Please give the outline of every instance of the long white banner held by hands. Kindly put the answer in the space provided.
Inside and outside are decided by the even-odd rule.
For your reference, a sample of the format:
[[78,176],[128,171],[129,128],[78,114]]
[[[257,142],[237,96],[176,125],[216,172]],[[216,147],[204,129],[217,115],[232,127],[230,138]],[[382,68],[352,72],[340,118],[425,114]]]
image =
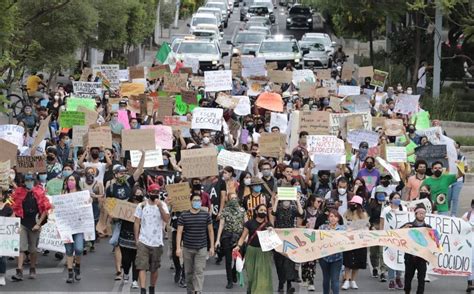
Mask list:
[[220,131],[222,127],[223,109],[219,108],[204,108],[198,107],[193,110],[192,124],[191,125],[192,129],[210,129]]

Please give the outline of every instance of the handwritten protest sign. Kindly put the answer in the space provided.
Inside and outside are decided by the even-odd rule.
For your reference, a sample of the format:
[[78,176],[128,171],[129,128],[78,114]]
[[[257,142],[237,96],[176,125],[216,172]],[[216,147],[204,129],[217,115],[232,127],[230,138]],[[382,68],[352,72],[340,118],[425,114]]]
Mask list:
[[418,112],[418,106],[420,95],[399,94],[395,99],[395,107],[393,111],[397,113],[408,114],[406,115],[411,115],[417,112]]
[[152,129],[147,129],[138,129],[122,130],[122,148],[125,150],[154,150],[156,146],[155,141],[155,131]]
[[16,165],[16,159],[18,151],[18,147],[14,144],[3,139],[0,139],[0,150],[2,150],[2,152],[0,152],[0,162],[2,162],[10,160],[11,167],[12,166]]
[[390,146],[386,146],[386,158],[387,162],[392,163],[400,163],[407,162],[407,152],[405,147]]
[[102,83],[98,82],[93,82],[77,81],[73,81],[73,92],[76,94],[88,94],[92,96],[97,96],[95,95],[101,96],[102,94]]
[[366,230],[346,231],[327,231],[303,229],[274,229],[284,244],[275,248],[276,252],[285,253],[293,261],[297,263],[301,263],[310,261],[334,254],[360,248],[375,246],[388,246],[402,250],[410,254],[421,257],[431,263],[436,261],[436,257],[432,252],[441,253],[441,249],[437,247],[436,243],[431,237],[430,233],[432,230],[428,228],[412,228],[408,229],[388,230],[380,230],[370,231]]
[[39,238],[38,248],[45,250],[48,250],[58,252],[65,253],[65,247],[55,222],[49,221],[42,226]]
[[370,83],[371,86],[380,87],[384,87],[385,83],[389,73],[387,72],[382,71],[378,70],[374,70],[373,76]]
[[243,55],[241,58],[242,67],[242,71],[241,72],[243,77],[245,78],[253,76],[266,76],[267,72],[265,66],[265,58],[263,57],[254,57],[250,55]]
[[41,142],[45,137],[49,129],[50,119],[51,121],[51,115],[50,115],[43,120],[41,120],[37,135],[36,136],[33,144],[31,148],[33,150],[35,150],[37,146],[39,146]]
[[277,192],[278,196],[278,200],[296,200],[297,198],[297,191],[296,187],[278,187]]
[[24,129],[22,126],[16,125],[6,124],[8,125],[0,125],[0,139],[6,140],[7,141],[13,144],[17,145],[18,148],[21,148],[23,145],[24,138],[23,140]]
[[[469,276],[472,270],[471,265],[473,232],[470,224],[463,219],[435,214],[426,214],[424,221],[439,233],[439,242],[443,248],[442,252],[432,250],[436,258],[428,264],[428,274],[455,276]],[[405,224],[415,220],[414,212],[403,212],[397,211],[388,213],[384,223],[385,229],[392,228],[399,228]],[[387,248],[384,252],[383,257],[385,264],[389,267],[395,270],[404,270],[404,257],[403,253],[396,250],[396,248]]]
[[216,103],[217,103],[223,107],[226,108],[230,109],[234,109],[238,104],[240,99],[239,100],[239,96],[231,96],[222,92],[217,95]]
[[241,152],[233,152],[222,149],[219,153],[217,159],[218,166],[219,165],[224,167],[227,166],[231,166],[235,169],[238,170],[245,171],[250,160],[251,155],[247,153]]
[[351,116],[347,117],[346,122],[346,127],[347,131],[357,130],[359,129],[363,129],[363,120],[362,116],[358,115],[354,115],[356,116]]
[[197,93],[194,91],[181,91],[181,93],[182,101],[188,104],[196,104],[197,102]]
[[92,204],[89,191],[85,189],[85,191],[76,192],[62,195],[58,195],[51,197],[54,208],[54,214],[57,227],[63,241],[67,243],[73,242],[70,238],[72,234],[89,232],[95,230],[94,217],[93,218]]
[[319,80],[330,80],[331,78],[331,69],[318,69],[320,70],[316,70],[316,75]]
[[95,99],[83,98],[69,97],[66,102],[67,106],[67,111],[76,111],[78,110],[78,106],[82,106],[89,109],[94,110],[95,110],[96,106],[96,102]]
[[299,86],[300,82],[306,82],[315,83],[316,81],[313,71],[308,69],[304,69],[300,70],[296,70],[292,71],[292,81],[294,85]]
[[422,204],[423,204],[426,209],[427,214],[428,213],[432,213],[432,205],[431,201],[427,198],[425,198],[423,199],[414,200],[408,201],[401,201],[401,205],[405,206],[409,212],[414,212],[415,209],[417,205]]
[[440,139],[443,134],[443,131],[441,127],[437,126],[438,127],[433,127],[422,130],[416,130],[416,134],[421,137],[424,136],[426,136],[431,143],[436,145],[440,143]]
[[274,230],[266,230],[262,231],[257,231],[259,242],[261,246],[262,251],[264,252],[272,250],[277,247],[282,245],[282,243],[283,243]]
[[20,218],[14,217],[0,217],[0,256],[19,256],[20,250]]
[[403,126],[403,121],[400,119],[386,119],[385,122],[384,128],[386,136],[399,136],[403,135],[404,125]]
[[106,88],[111,88],[115,90],[119,89],[120,84],[119,73],[119,65],[117,64],[101,64],[99,65],[95,65],[92,69],[94,78],[98,77],[102,83],[102,85]]
[[92,69],[88,67],[84,67],[82,70],[81,75],[79,80],[82,81],[87,81],[89,76],[93,74],[93,73]]
[[368,219],[350,220],[352,221],[347,220],[347,229],[348,231],[357,230],[368,230],[370,226],[369,219],[367,218]]
[[4,162],[0,162],[0,188],[3,188],[5,191],[9,189],[9,177],[11,165],[10,166],[10,162],[12,161],[8,160]]
[[341,128],[341,126],[345,126],[345,120],[348,116],[355,115],[361,115],[363,119],[364,126],[363,129],[371,131],[372,129],[372,116],[368,113],[330,113],[330,135],[338,135]]
[[197,177],[214,176],[218,174],[217,161],[217,152],[215,148],[209,147],[211,148],[206,148],[183,150],[181,152],[181,159],[180,164],[182,168],[183,176],[189,178]]
[[299,87],[299,95],[302,97],[307,98],[311,98],[316,97],[316,87],[317,89],[316,83],[308,82],[300,82]]
[[137,79],[145,78],[145,72],[144,67],[140,66],[131,66],[133,67],[129,67],[128,72],[129,70],[129,78],[130,80]]
[[17,172],[25,173],[30,172],[45,173],[46,171],[46,164],[45,157],[43,156],[17,156],[16,163],[16,168]]
[[137,204],[115,198],[108,197],[105,201],[104,207],[108,214],[114,218],[125,220],[125,221],[134,222],[135,218],[134,216]]
[[147,75],[148,79],[153,80],[164,77],[165,73],[170,73],[170,68],[168,64],[164,65],[158,65],[154,67],[148,68],[148,73]]
[[89,131],[89,128],[86,126],[73,126],[73,129],[72,142],[74,146],[83,146],[83,138],[85,134]]
[[285,83],[290,83],[292,79],[293,76],[291,71],[271,70],[268,71],[268,76],[270,80],[274,83],[280,84]]
[[372,117],[372,126],[375,130],[376,127],[381,127],[383,128],[385,124],[385,120],[387,120],[387,118],[385,117]]
[[242,68],[241,57],[239,56],[234,56],[236,57],[232,57],[231,62],[231,67],[232,75],[237,77],[241,77],[241,72]]
[[367,142],[369,146],[369,148],[374,147],[378,145],[379,135],[377,132],[375,132],[367,130],[353,130],[348,133],[347,138],[347,142],[351,143],[353,148],[357,150],[359,149],[359,146],[361,142]]
[[276,133],[262,133],[259,139],[259,151],[262,156],[275,157],[279,157],[281,152],[284,152],[286,148],[286,137],[284,134]]
[[356,86],[340,85],[338,88],[338,96],[341,97],[349,96],[354,95],[360,95],[360,86]]
[[381,166],[387,170],[396,182],[399,182],[401,180],[398,172],[395,167],[394,167],[389,163],[380,157],[376,157],[376,159]]
[[281,133],[286,133],[288,126],[288,118],[287,114],[281,113],[271,112],[270,124],[270,128],[277,127],[278,127]]
[[348,63],[344,63],[342,68],[341,75],[341,79],[344,80],[349,81],[352,79],[352,75],[354,71],[354,69],[353,65]]
[[154,134],[154,136],[155,144],[163,149],[171,149],[173,148],[172,143],[173,145],[173,134],[172,129],[170,126],[160,125],[150,125],[148,126],[141,126],[141,129],[149,129],[153,130]]
[[85,125],[85,115],[83,112],[73,111],[66,111],[60,113],[59,120],[61,127],[66,128],[71,128],[76,125]]
[[313,161],[317,167],[321,170],[334,170],[338,164],[345,163],[345,149],[343,140],[339,139],[335,136],[327,135],[311,135],[307,137],[307,148],[310,155]]
[[447,155],[447,146],[445,145],[423,145],[425,146],[420,146],[415,148],[415,154],[417,159],[422,159],[428,162],[428,167],[431,167],[432,164],[437,161],[441,161],[442,162],[444,167],[448,167],[448,160],[446,159]]
[[219,108],[204,108],[198,107],[193,110],[193,115],[191,124],[193,129],[209,129],[219,131],[221,130],[222,126],[223,109]]
[[333,109],[334,111],[339,112],[341,111],[341,105],[342,99],[339,98],[335,96],[330,96],[329,107]]
[[[158,148],[155,150],[146,150],[145,153],[145,158],[144,167],[147,168],[155,167],[164,165],[163,164],[162,151],[160,147],[156,147]],[[130,150],[131,165],[133,168],[137,168],[141,159],[142,155],[141,151],[137,150]]]
[[188,211],[191,207],[189,198],[190,196],[190,188],[188,182],[182,182],[184,183],[170,184],[166,186],[166,190],[168,194],[169,199],[171,200],[173,213],[174,212]]
[[[165,116],[171,116],[173,112],[173,108],[174,108],[173,102],[170,98],[166,97],[159,97],[157,98],[159,107],[157,113],[157,119],[162,121],[163,120]],[[149,115],[153,113],[148,110]],[[183,112],[186,113],[186,111]]]
[[217,71],[204,71],[205,92],[213,92],[231,90],[232,88],[232,70],[219,70]]
[[366,66],[364,67],[359,67],[357,73],[357,75],[359,79],[362,78],[370,77],[371,78],[373,77],[374,71],[373,66]]
[[236,115],[244,116],[250,114],[250,110],[251,106],[250,104],[250,100],[248,96],[233,96],[239,98],[239,102],[234,110],[234,113],[238,114]]
[[120,93],[122,97],[129,97],[133,95],[137,95],[141,94],[145,92],[145,86],[141,83],[122,83],[120,86]]
[[[83,146],[96,147],[112,148],[112,135],[110,127],[106,126],[102,126],[97,128],[92,128],[87,132],[83,136]],[[74,137],[74,129],[73,131],[73,139]]]
[[188,74],[173,74],[168,73],[164,74],[164,79],[163,90],[170,93],[180,93],[184,87],[185,90],[186,89],[187,79]]
[[370,108],[371,106],[369,102],[371,98],[367,95],[363,94],[364,95],[353,95],[347,96],[343,99],[341,103],[341,107],[351,112],[370,112]]
[[300,111],[300,118],[299,125],[300,131],[306,131],[310,135],[325,135],[329,133],[330,113],[325,111]]

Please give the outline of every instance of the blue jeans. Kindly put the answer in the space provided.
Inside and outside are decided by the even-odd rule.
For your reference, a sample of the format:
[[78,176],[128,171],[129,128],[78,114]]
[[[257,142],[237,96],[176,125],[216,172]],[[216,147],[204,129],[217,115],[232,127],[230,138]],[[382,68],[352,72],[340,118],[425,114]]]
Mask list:
[[393,269],[388,268],[388,279],[389,281],[394,280],[397,278],[398,280],[401,276],[401,271],[391,270]]
[[458,212],[459,200],[460,194],[464,183],[462,182],[456,182],[449,187],[448,192],[448,204],[451,212],[451,216],[456,216]]
[[77,234],[73,234],[72,237],[74,242],[65,244],[66,254],[66,256],[70,257],[74,255],[75,252],[75,256],[80,256],[83,254],[84,246],[84,235],[83,233],[79,233]]
[[327,262],[322,257],[319,261],[323,274],[323,294],[329,294],[331,289],[333,294],[339,294],[339,278],[342,266],[343,261],[342,259],[338,261],[332,262]]
[[6,264],[7,258],[4,256],[0,256],[0,274],[5,274],[6,272]]

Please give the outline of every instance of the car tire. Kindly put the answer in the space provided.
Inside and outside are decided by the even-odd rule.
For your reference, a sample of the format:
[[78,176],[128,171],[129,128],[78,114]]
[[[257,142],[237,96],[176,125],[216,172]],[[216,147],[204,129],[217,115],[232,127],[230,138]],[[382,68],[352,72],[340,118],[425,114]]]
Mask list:
[[225,22],[224,27],[225,28],[229,27],[228,26],[228,22]]

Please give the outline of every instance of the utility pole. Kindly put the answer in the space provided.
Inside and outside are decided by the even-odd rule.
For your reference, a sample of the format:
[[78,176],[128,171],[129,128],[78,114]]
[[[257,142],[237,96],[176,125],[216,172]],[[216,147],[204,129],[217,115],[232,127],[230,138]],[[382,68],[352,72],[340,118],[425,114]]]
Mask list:
[[173,27],[175,29],[179,28],[178,27],[179,14],[180,6],[180,2],[181,2],[180,0],[176,0],[175,17]]
[[433,85],[432,89],[433,93],[433,98],[438,99],[440,95],[440,88],[441,80],[440,82],[441,64],[441,43],[442,21],[442,15],[441,6],[438,2],[436,5],[435,18],[434,42],[434,52],[433,75]]
[[161,0],[158,0],[158,3],[156,13],[156,18],[154,34],[154,41],[156,45],[160,45],[159,39],[161,38],[161,29],[160,16],[161,4]]

